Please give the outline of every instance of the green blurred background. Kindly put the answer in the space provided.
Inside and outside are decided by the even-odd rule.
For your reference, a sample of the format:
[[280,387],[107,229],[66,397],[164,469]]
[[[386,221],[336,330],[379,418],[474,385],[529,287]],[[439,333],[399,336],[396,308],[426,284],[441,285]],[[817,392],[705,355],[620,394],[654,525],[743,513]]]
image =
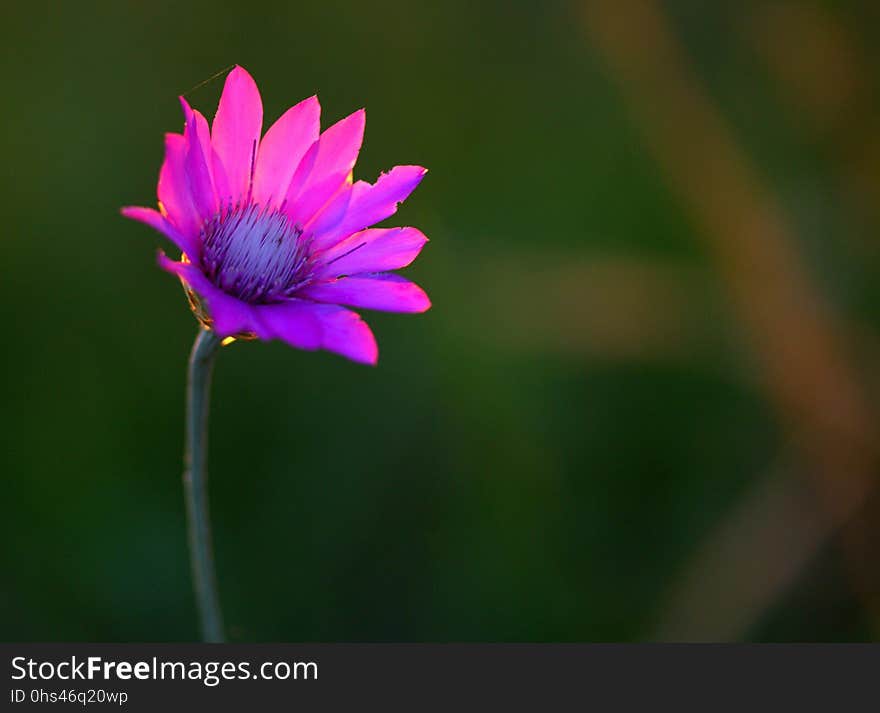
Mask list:
[[[3,99],[0,297],[4,317],[0,539],[0,640],[186,640],[198,636],[188,568],[181,481],[185,364],[196,327],[178,283],[155,266],[160,236],[118,215],[122,204],[153,205],[164,132],[183,127],[176,97],[234,62],[248,68],[262,89],[267,124],[303,96],[319,93],[325,124],[366,106],[367,134],[356,175],[369,180],[398,162],[422,164],[431,172],[392,222],[420,226],[432,241],[406,274],[427,288],[435,307],[423,316],[368,314],[382,353],[376,370],[273,343],[237,343],[222,351],[215,374],[210,451],[211,495],[219,585],[232,640],[627,640],[660,639],[863,640],[880,636],[880,551],[875,497],[880,349],[880,133],[880,11],[876,2],[514,1],[231,2],[9,3],[0,12]],[[223,76],[187,95],[195,107],[212,117]]]

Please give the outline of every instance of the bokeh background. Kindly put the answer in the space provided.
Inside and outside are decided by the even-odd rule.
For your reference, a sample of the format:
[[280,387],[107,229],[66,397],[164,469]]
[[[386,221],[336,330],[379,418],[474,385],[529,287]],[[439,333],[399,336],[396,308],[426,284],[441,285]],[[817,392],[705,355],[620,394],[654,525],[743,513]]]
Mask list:
[[[395,163],[419,163],[431,172],[393,221],[421,227],[432,241],[407,274],[427,288],[435,307],[424,316],[369,314],[382,351],[376,370],[273,343],[237,343],[222,351],[215,374],[210,461],[212,510],[221,595],[232,640],[868,640],[880,636],[880,509],[873,494],[880,420],[880,6],[876,2],[639,0],[408,0],[232,3],[154,2],[6,3],[0,13],[2,76],[0,303],[3,315],[0,534],[0,638],[7,640],[187,640],[198,636],[188,568],[181,481],[185,364],[196,327],[178,283],[154,265],[160,236],[118,215],[119,205],[153,203],[164,133],[183,127],[176,97],[235,62],[247,67],[262,88],[267,123],[300,98],[319,92],[326,124],[366,105],[367,135],[356,176],[370,180]],[[210,118],[222,85],[222,75],[187,95]]]

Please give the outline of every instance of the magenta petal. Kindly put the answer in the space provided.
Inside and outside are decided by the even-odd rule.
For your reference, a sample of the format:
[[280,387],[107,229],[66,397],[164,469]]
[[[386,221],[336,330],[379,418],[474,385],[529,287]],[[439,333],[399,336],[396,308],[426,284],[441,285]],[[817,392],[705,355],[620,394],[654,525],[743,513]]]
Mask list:
[[206,301],[209,313],[213,322],[212,329],[222,338],[239,334],[255,332],[256,328],[253,306],[228,295],[213,286],[202,295]]
[[212,143],[224,167],[233,203],[246,195],[250,184],[251,174],[259,143],[262,127],[263,111],[261,99],[256,83],[244,69],[236,66],[227,77],[212,126]]
[[[354,361],[372,365],[376,365],[378,358],[378,347],[374,336],[368,325],[361,318],[358,314],[334,305],[315,305],[316,309],[320,311],[320,318],[323,332],[322,339],[322,348],[340,354]],[[319,310],[323,307],[328,309]]]
[[263,305],[256,308],[258,327],[257,333],[260,338],[265,340],[280,339],[297,348],[312,351],[322,348],[322,326],[312,303],[300,300],[292,300],[281,304]]
[[195,264],[191,262],[175,261],[167,257],[163,252],[159,252],[157,259],[159,266],[163,269],[177,276],[186,282],[190,287],[201,295],[206,296],[201,293],[209,293],[214,286]]
[[165,158],[160,171],[157,189],[157,197],[172,224],[184,234],[196,234],[201,221],[192,199],[185,168],[186,141],[182,135],[169,133],[165,138]]
[[337,192],[350,176],[356,161],[362,143],[365,124],[365,111],[361,109],[330,127],[322,133],[316,144],[308,153],[314,152],[314,156],[309,158],[313,163],[307,176],[303,176],[298,169],[287,192],[287,209],[293,221],[302,225],[306,224]]
[[427,172],[424,167],[412,165],[395,166],[387,173],[380,176],[374,185],[359,180],[352,188],[352,197],[344,219],[323,233],[315,231],[315,245],[317,249],[322,249],[357,231],[362,230],[394,214],[399,204],[406,199],[419,184]]
[[226,173],[225,168],[215,148],[211,146],[210,151],[212,172],[218,203],[218,208],[222,209],[230,207],[235,203]]
[[419,253],[428,240],[418,229],[411,227],[381,228],[363,230],[338,243],[321,254],[315,272],[315,278],[328,278],[361,273],[380,272],[402,268],[410,264]]
[[178,230],[159,212],[148,207],[122,207],[121,212],[123,216],[143,223],[160,232],[171,240],[181,251],[194,259],[198,259],[200,252],[200,244],[189,235],[183,233]]
[[260,143],[254,177],[253,195],[255,202],[276,208],[284,200],[293,175],[307,151],[318,138],[320,127],[320,106],[317,97],[313,96],[288,109],[268,130]]
[[283,201],[286,207],[286,211],[289,215],[292,213],[291,207],[295,205],[295,200],[302,192],[307,182],[317,159],[319,144],[319,140],[316,140],[307,150],[293,174]]
[[315,283],[300,291],[300,295],[317,301],[391,312],[420,313],[430,308],[431,303],[426,293],[416,284],[398,275],[389,273],[382,273],[373,275],[357,275],[319,283]]
[[206,151],[210,146],[207,122],[199,112],[192,110],[184,97],[179,97],[186,120],[184,138],[186,143],[185,160],[186,174],[191,192],[194,205],[202,219],[211,218],[217,211],[217,198],[213,183],[213,179],[209,162],[212,155]]
[[203,300],[213,323],[211,328],[222,338],[246,332],[257,332],[257,325],[252,306],[226,294],[213,285],[195,264],[173,261],[160,253],[158,260],[160,267],[180,278]]
[[322,304],[301,300],[292,300],[282,304],[257,306],[254,311],[263,328],[257,332],[262,339],[278,338],[298,348],[308,350],[323,349],[337,353],[357,362],[374,365],[378,358],[378,350],[374,335],[366,323],[355,313],[336,305]]
[[303,226],[306,235],[319,235],[332,229],[345,217],[352,195],[351,186],[344,185],[328,203],[312,217],[310,221]]

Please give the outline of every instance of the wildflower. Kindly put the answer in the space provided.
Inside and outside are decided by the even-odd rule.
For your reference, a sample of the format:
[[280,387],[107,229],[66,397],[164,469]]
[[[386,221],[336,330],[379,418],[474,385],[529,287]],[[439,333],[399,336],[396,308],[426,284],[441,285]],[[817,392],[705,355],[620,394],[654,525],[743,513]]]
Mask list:
[[411,264],[428,239],[415,227],[375,228],[369,227],[393,214],[420,182],[427,170],[418,166],[396,166],[373,183],[353,181],[352,173],[363,139],[365,112],[360,109],[319,134],[320,103],[314,95],[289,109],[262,135],[262,102],[254,79],[240,66],[229,74],[210,130],[205,117],[180,98],[185,120],[184,134],[166,134],[164,160],[158,179],[159,208],[125,207],[122,215],[148,224],[168,237],[183,253],[180,262],[159,254],[159,266],[179,277],[189,292],[198,317],[220,338],[237,337],[281,340],[305,350],[326,349],[362,363],[376,364],[378,353],[375,338],[366,323],[350,307],[396,312],[423,312],[431,306],[426,293],[414,283],[390,272]]

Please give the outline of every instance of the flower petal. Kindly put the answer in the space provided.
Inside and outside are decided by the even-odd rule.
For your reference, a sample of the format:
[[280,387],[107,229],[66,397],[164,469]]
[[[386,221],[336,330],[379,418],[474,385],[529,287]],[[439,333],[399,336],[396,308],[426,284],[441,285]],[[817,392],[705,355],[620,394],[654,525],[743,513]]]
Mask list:
[[242,196],[246,196],[251,183],[253,164],[258,148],[262,127],[263,111],[261,98],[256,84],[251,76],[243,68],[236,66],[227,77],[212,126],[212,143],[224,167],[232,202],[238,201]]
[[[351,185],[344,185],[329,202],[312,217],[303,227],[305,234],[313,236],[328,232],[342,220],[346,214],[352,195]],[[315,250],[314,244],[311,249]]]
[[210,149],[212,173],[218,202],[218,209],[230,209],[235,202],[223,164],[215,148],[211,145]]
[[365,124],[365,111],[361,109],[336,123],[323,132],[317,142],[310,148],[293,177],[287,193],[287,211],[294,222],[304,226],[337,192],[350,176],[362,144]]
[[212,329],[222,338],[245,332],[257,332],[257,325],[254,313],[254,307],[223,292],[211,283],[195,263],[175,262],[160,252],[158,259],[160,267],[171,273],[176,275],[202,298],[212,320]]
[[121,209],[121,214],[125,217],[141,222],[164,234],[169,239],[184,253],[194,259],[198,259],[200,255],[200,244],[190,235],[182,233],[164,216],[153,208],[130,206]]
[[317,157],[319,145],[319,140],[316,140],[308,149],[297,167],[291,179],[284,198],[282,202],[288,215],[292,215],[291,207],[294,205],[294,200],[303,190],[307,182],[315,163]]
[[194,204],[186,175],[185,166],[186,142],[183,136],[179,134],[168,133],[165,137],[165,157],[159,175],[157,190],[157,197],[169,220],[181,233],[190,235],[197,234],[200,219]]
[[316,301],[384,311],[414,313],[423,312],[430,308],[431,303],[426,293],[416,284],[398,275],[390,273],[380,273],[371,275],[358,275],[312,284],[300,291],[300,295]]
[[287,110],[268,130],[260,143],[255,170],[253,192],[254,201],[275,208],[284,200],[293,175],[307,151],[318,138],[320,129],[320,105],[316,96],[312,96]]
[[345,217],[335,225],[322,232],[315,230],[315,248],[320,249],[329,246],[353,233],[364,229],[394,214],[399,204],[406,199],[419,184],[427,172],[424,167],[412,165],[395,166],[387,173],[380,175],[375,184],[359,181],[352,186],[352,195]]
[[211,168],[210,138],[207,123],[203,115],[191,109],[187,101],[181,96],[180,99],[186,121],[184,135],[186,144],[185,157],[185,170],[195,208],[202,219],[208,219],[216,213],[218,204]]
[[378,358],[378,350],[374,335],[366,323],[355,313],[336,305],[315,303],[304,300],[292,300],[287,303],[257,306],[254,310],[261,327],[256,333],[263,339],[278,338],[297,348],[308,350],[323,349],[337,353],[357,362],[375,365]]
[[322,253],[318,259],[319,263],[314,274],[317,279],[384,271],[398,269],[409,265],[419,253],[428,240],[420,230],[411,227],[383,228],[363,230],[338,243]]

